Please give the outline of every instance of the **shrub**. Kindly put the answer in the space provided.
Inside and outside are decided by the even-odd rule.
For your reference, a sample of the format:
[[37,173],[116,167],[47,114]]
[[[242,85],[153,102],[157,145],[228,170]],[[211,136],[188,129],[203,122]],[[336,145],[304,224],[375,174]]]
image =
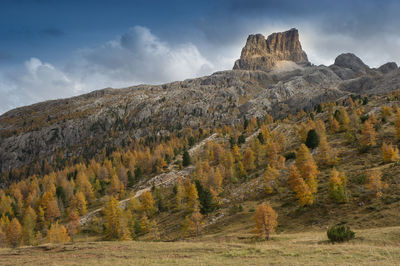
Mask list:
[[364,123],[367,119],[368,121],[369,115],[361,115],[360,118],[361,123]]
[[315,106],[314,109],[317,113],[322,113],[323,111],[321,104],[319,104]]
[[237,144],[238,143],[240,145],[246,142],[246,139],[244,135],[242,133],[238,138]]
[[260,132],[257,137],[261,144],[264,144],[264,141],[263,134]]
[[191,164],[191,159],[189,154],[187,150],[185,148],[183,155],[182,165],[186,167],[187,166]]
[[296,153],[294,152],[289,152],[284,155],[284,156],[286,160],[287,161],[291,159],[296,159]]
[[235,215],[236,213],[244,211],[243,210],[243,206],[240,204],[237,205],[238,204],[233,205],[229,210],[229,215]]
[[317,130],[312,129],[310,131],[309,129],[307,136],[306,143],[305,143],[308,148],[313,149],[317,147],[318,147],[319,143],[319,137],[316,131]]
[[363,185],[366,183],[366,175],[364,174],[363,174],[353,177],[352,182],[356,184]]
[[327,234],[327,235],[329,239],[332,243],[339,242],[350,241],[348,240],[354,239],[355,235],[355,234],[348,226],[344,225],[336,225],[328,229]]
[[214,202],[212,193],[211,192],[208,188],[204,188],[200,182],[199,180],[195,180],[195,183],[198,194],[198,197],[200,205],[200,213],[204,215],[210,213],[215,210],[217,206],[216,205]]

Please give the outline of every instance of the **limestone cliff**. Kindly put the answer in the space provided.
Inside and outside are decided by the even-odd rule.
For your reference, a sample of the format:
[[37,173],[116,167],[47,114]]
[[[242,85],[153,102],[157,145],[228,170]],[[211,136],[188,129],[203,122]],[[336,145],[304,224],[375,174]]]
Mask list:
[[233,69],[258,70],[268,71],[272,70],[279,61],[291,61],[300,64],[308,64],[307,54],[302,49],[299,37],[298,30],[294,28],[284,32],[274,33],[265,38],[262,34],[250,35],[247,40],[246,44],[242,50],[240,59],[235,62]]

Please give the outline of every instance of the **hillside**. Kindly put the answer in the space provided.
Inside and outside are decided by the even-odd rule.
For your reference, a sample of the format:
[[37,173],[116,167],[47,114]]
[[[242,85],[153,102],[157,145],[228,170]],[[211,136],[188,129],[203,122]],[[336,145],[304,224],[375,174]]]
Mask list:
[[281,118],[304,109],[311,109],[318,103],[331,101],[350,94],[380,94],[397,90],[400,77],[400,71],[395,63],[388,63],[377,69],[371,69],[353,54],[342,54],[337,57],[334,64],[330,66],[316,66],[311,64],[301,46],[297,30],[293,29],[288,32],[273,34],[266,39],[261,35],[250,35],[238,62],[244,62],[241,67],[235,66],[234,70],[217,72],[209,76],[155,86],[149,85],[142,85],[121,89],[105,89],[69,99],[54,100],[12,110],[0,116],[0,171],[3,177],[3,187],[8,180],[17,180],[33,174],[43,174],[43,164],[50,164],[54,170],[60,169],[66,164],[82,160],[86,162],[101,155],[103,148],[111,152],[131,141],[146,137],[166,136],[186,128],[194,129],[236,124],[252,117],[263,117],[268,114],[276,118]]
[[[222,192],[217,197],[220,205],[218,209],[205,217],[204,234],[214,234],[224,239],[229,239],[231,234],[236,236],[241,233],[243,238],[252,237],[254,233],[254,211],[259,203],[266,200],[270,202],[279,215],[277,232],[298,232],[302,230],[323,230],[332,225],[339,223],[345,223],[357,229],[391,226],[397,226],[400,216],[398,210],[400,206],[399,182],[400,170],[397,162],[388,163],[383,161],[382,148],[383,143],[398,143],[394,126],[398,118],[392,113],[388,118],[382,119],[382,106],[396,106],[400,103],[395,95],[370,98],[368,104],[362,105],[362,100],[358,100],[356,106],[346,108],[351,116],[353,129],[348,132],[329,133],[329,125],[327,125],[328,137],[328,142],[336,154],[338,159],[334,166],[324,166],[319,163],[318,184],[318,191],[315,197],[315,202],[310,206],[302,207],[296,202],[296,198],[288,183],[290,166],[294,163],[294,159],[287,159],[284,166],[280,171],[278,179],[274,185],[272,193],[266,193],[264,176],[268,160],[268,147],[262,146],[257,148],[258,138],[260,130],[256,127],[246,134],[247,140],[241,147],[240,152],[244,155],[250,146],[257,158],[256,149],[265,149],[267,155],[256,164],[255,168],[247,171],[247,176],[240,178],[235,175],[224,177]],[[284,135],[285,139],[281,153],[285,155],[295,152],[303,141],[299,136],[302,126],[306,126],[310,121],[307,114],[303,114],[298,119],[278,121],[268,125],[271,130],[271,134],[278,138]],[[199,162],[208,161],[209,151],[223,147],[226,151],[230,151],[229,144],[230,135],[222,133],[230,131],[225,128],[220,131],[222,135],[211,143],[203,152],[194,157],[195,165],[194,173],[188,176],[177,175],[178,178],[183,177],[195,179],[209,178],[202,183],[208,184],[215,175],[202,177],[198,172],[202,171]],[[366,151],[361,150],[361,135],[362,122],[355,120],[354,115],[357,110],[363,110],[359,117],[375,116],[379,121],[374,125],[377,129],[375,145]],[[160,227],[165,234],[166,239],[181,238],[181,222],[186,212],[173,212],[160,213],[158,221]],[[329,184],[332,167],[339,171],[344,172],[348,180],[346,189],[347,201],[343,203],[338,203],[329,196]],[[372,169],[380,169],[382,173],[382,181],[388,185],[384,192],[382,197],[376,197],[366,187],[368,173]],[[326,106],[325,111],[313,114],[315,121],[329,121],[329,111]],[[172,198],[170,185],[164,190],[168,198]],[[312,153],[314,157],[318,162],[319,151],[317,147]],[[211,167],[216,164],[211,160],[207,162]],[[214,185],[206,185],[212,189]],[[243,210],[237,209],[239,205]]]
[[[211,235],[213,239],[238,240],[254,239],[254,216],[256,207],[260,202],[269,201],[278,214],[277,234],[307,230],[324,230],[329,226],[339,223],[345,223],[356,229],[398,226],[400,201],[398,176],[400,172],[397,162],[383,162],[382,143],[397,143],[396,127],[399,119],[395,108],[400,104],[398,92],[384,96],[367,98],[343,98],[337,103],[324,104],[309,113],[301,112],[296,116],[274,121],[270,117],[263,121],[253,119],[237,126],[217,128],[214,134],[208,133],[209,137],[194,137],[203,140],[198,145],[190,144],[194,147],[188,151],[193,161],[188,167],[182,166],[182,158],[179,154],[171,160],[169,166],[164,166],[159,174],[138,178],[133,185],[129,185],[130,179],[124,181],[121,171],[129,162],[130,150],[126,153],[115,152],[101,164],[91,163],[86,167],[79,164],[56,173],[51,173],[42,179],[30,178],[28,182],[20,182],[6,190],[6,194],[2,194],[3,226],[5,216],[23,216],[23,199],[17,194],[30,195],[29,190],[36,182],[43,190],[30,205],[35,208],[48,206],[44,197],[51,192],[51,183],[57,189],[58,204],[63,212],[59,216],[60,222],[68,223],[68,214],[75,208],[83,215],[81,221],[83,235],[90,235],[99,241],[105,237],[104,226],[107,214],[102,208],[91,211],[98,206],[106,206],[110,194],[121,199],[121,207],[126,208],[123,214],[128,227],[132,226],[131,233],[135,240],[147,240],[154,239],[156,231],[157,239],[166,240],[175,240],[197,235],[192,232],[184,232],[185,216],[190,215],[188,194],[182,194],[182,205],[177,205],[176,197],[177,183],[186,192],[194,180],[199,180],[204,189],[210,190],[216,208],[204,214],[201,234],[204,238]],[[289,182],[289,169],[295,160],[290,154],[295,153],[303,141],[302,134],[321,122],[326,125],[327,139],[337,157],[333,167],[345,174],[348,180],[345,188],[346,202],[337,202],[330,195],[329,185],[332,167],[320,164],[320,147],[311,151],[318,164],[318,189],[311,205],[300,206]],[[367,149],[362,149],[363,126],[369,118],[375,120],[376,135],[375,143]],[[348,130],[333,132],[329,122],[331,115],[345,110],[350,117]],[[367,186],[370,169],[380,169],[382,180],[382,195],[377,196]],[[275,160],[272,156],[277,156],[279,175],[271,184],[272,191],[266,190],[265,174],[267,165],[273,165]],[[87,200],[85,211],[74,204],[74,194],[67,196],[71,185],[75,186],[75,193],[81,191]],[[150,213],[143,207],[144,201],[143,194],[147,191],[154,196],[154,210]],[[150,219],[156,227],[152,229],[138,229],[137,224],[144,226],[144,219]],[[236,152],[235,145],[231,148],[232,140],[240,139],[243,135],[244,142]],[[246,155],[250,150],[253,154],[253,167],[248,166]],[[107,168],[119,174],[115,176],[103,177]],[[45,211],[46,224],[51,224],[50,211]],[[13,210],[6,213],[8,200]],[[221,174],[221,181],[217,181],[216,170]],[[106,183],[97,188],[98,180]],[[139,160],[136,163],[136,168],[144,163]],[[58,192],[63,186],[64,196]],[[280,163],[283,154],[287,159]],[[279,143],[277,150],[271,146]],[[89,185],[83,176],[88,176]],[[242,161],[245,169],[240,170]],[[234,158],[239,155],[243,161]],[[94,193],[95,198],[91,198],[90,193]],[[89,216],[85,215],[87,207]]]

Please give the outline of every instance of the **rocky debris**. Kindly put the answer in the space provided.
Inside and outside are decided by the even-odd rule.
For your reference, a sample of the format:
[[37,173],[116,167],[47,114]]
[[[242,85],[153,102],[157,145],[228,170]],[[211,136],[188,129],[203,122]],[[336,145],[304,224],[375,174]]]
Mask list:
[[218,134],[216,133],[213,134],[207,138],[203,140],[190,149],[188,151],[189,155],[192,156],[193,156],[200,151],[202,147],[204,147],[205,144],[211,141],[215,141],[217,138]]
[[226,216],[227,215],[223,212],[219,212],[221,213],[217,213],[217,214],[212,216],[208,218],[204,225],[204,227],[206,227],[210,225],[214,224],[219,220]]
[[246,44],[242,50],[240,59],[235,62],[233,69],[259,70],[268,71],[273,70],[279,61],[290,61],[299,64],[309,64],[306,53],[302,49],[299,37],[298,30],[294,28],[284,32],[273,33],[266,38],[262,34],[250,35],[247,40]]

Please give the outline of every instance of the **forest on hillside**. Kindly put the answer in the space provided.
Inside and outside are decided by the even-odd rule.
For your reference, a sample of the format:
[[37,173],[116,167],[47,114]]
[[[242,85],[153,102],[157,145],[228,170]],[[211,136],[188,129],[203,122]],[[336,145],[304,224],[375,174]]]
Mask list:
[[[85,235],[95,236],[100,240],[151,240],[158,241],[191,238],[217,231],[224,232],[225,228],[217,223],[232,224],[229,217],[246,212],[246,230],[263,239],[268,239],[272,233],[293,230],[293,221],[297,219],[304,227],[320,223],[324,225],[339,222],[345,218],[349,224],[371,226],[371,217],[375,217],[378,227],[384,218],[382,214],[400,202],[398,188],[400,124],[400,90],[383,96],[353,96],[317,105],[311,110],[303,111],[278,120],[270,116],[249,118],[238,124],[204,129],[180,128],[164,136],[156,135],[136,140],[126,140],[125,144],[110,150],[104,149],[102,154],[91,159],[79,158],[64,160],[59,152],[52,162],[44,161],[27,171],[11,172],[3,176],[11,184],[0,190],[0,246],[38,245],[44,243],[67,243]],[[171,173],[170,183],[152,182]],[[83,222],[82,217],[97,209],[101,210]],[[247,202],[257,202],[254,207],[244,210]]]

